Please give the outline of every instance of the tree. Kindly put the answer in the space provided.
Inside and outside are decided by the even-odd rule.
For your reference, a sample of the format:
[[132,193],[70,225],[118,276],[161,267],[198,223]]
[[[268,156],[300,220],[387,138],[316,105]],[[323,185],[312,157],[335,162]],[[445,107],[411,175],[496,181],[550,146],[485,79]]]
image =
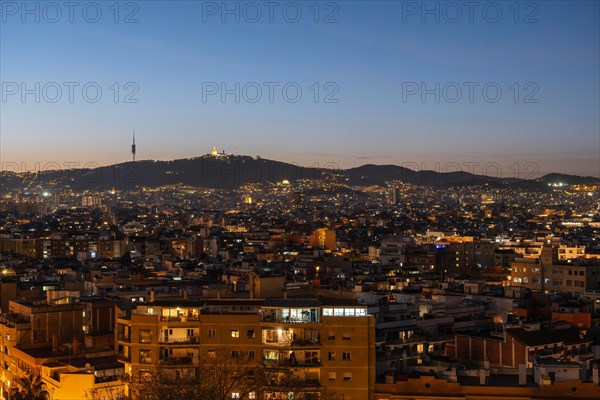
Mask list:
[[45,385],[39,375],[35,376],[29,373],[29,375],[21,377],[14,381],[15,386],[9,391],[9,400],[46,400],[50,399],[50,393],[46,390]]
[[86,391],[84,400],[126,400],[129,398],[121,391],[108,388],[103,388],[101,389],[94,389]]
[[254,358],[251,353],[221,348],[205,355],[199,359],[197,365],[183,368],[169,368],[159,367],[155,373],[145,376],[127,378],[127,383],[134,398],[142,398],[146,400],[229,400],[233,398],[245,399],[323,400],[337,400],[342,398],[318,385],[318,382],[307,383],[305,371],[301,368],[293,368],[286,371],[272,370],[263,366],[260,360]]

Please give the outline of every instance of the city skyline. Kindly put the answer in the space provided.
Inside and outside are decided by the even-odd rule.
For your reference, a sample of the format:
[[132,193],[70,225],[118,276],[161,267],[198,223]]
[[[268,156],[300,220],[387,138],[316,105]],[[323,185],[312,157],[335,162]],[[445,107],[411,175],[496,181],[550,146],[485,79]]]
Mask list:
[[[425,165],[424,170],[454,162],[460,165],[498,163],[506,177],[511,166],[536,163],[540,176],[553,172],[600,177],[598,2],[545,2],[528,9],[522,2],[516,10],[500,2],[501,18],[477,8],[469,21],[468,9],[461,9],[457,23],[451,10],[433,1],[433,14],[419,8],[419,2],[321,3],[317,9],[301,2],[302,18],[294,23],[291,6],[285,15],[276,10],[270,23],[266,8],[256,23],[250,10],[240,6],[239,15],[225,13],[216,2],[179,2],[177,7],[167,7],[161,2],[143,2],[134,8],[102,9],[102,17],[96,24],[76,10],[70,23],[65,9],[60,20],[52,24],[53,10],[40,9],[39,20],[5,7],[0,30],[2,95],[0,133],[0,161],[33,167],[51,162],[108,165],[130,160],[131,129],[138,131],[138,159],[171,160],[198,156],[214,145],[235,154],[256,155],[306,166],[334,163],[343,169],[368,164]],[[299,101],[278,91],[287,84],[293,90],[302,89]],[[90,96],[98,86],[103,94],[97,103]],[[272,103],[268,97],[269,83],[277,88]],[[69,102],[69,83],[76,83],[73,101]],[[91,91],[85,99],[80,89],[91,83]],[[499,87],[503,94],[497,102],[492,94]],[[57,87],[63,92],[55,103]],[[263,92],[255,103],[258,87]],[[221,88],[237,93],[222,94]],[[472,87],[474,99],[467,99]],[[459,88],[463,94],[455,101]],[[482,87],[492,90],[484,95]]]

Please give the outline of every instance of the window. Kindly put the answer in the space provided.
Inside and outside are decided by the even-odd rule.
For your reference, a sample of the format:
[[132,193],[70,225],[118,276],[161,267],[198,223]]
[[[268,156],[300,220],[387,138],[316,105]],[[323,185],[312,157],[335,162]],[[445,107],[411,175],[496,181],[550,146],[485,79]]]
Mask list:
[[238,392],[234,392],[231,394],[231,398],[234,399],[240,399],[240,393]]
[[328,376],[328,380],[331,381],[336,381],[337,377],[337,374],[334,372],[329,372]]
[[355,311],[355,315],[358,316],[366,316],[367,314],[366,309],[356,309]]
[[332,316],[333,314],[333,309],[331,308],[324,308],[323,311],[323,316]]
[[151,350],[146,349],[144,350],[139,350],[139,360],[140,364],[150,364],[152,363],[151,354]]
[[328,352],[328,360],[333,361],[335,361],[336,356],[335,352]]
[[351,334],[348,332],[344,332],[342,336],[342,340],[351,340]]
[[139,332],[139,343],[152,343],[152,331],[149,329],[140,329]]
[[231,330],[230,333],[232,338],[239,338],[239,330]]
[[344,314],[344,309],[342,308],[335,308],[334,311],[334,316],[343,316]]
[[255,352],[254,350],[250,350],[248,353],[248,358],[250,359],[254,359],[255,357]]
[[214,350],[208,350],[207,353],[208,357],[213,358],[217,357],[216,356],[216,351]]
[[231,358],[239,358],[239,351],[237,350],[232,350],[231,353]]
[[328,340],[335,340],[335,331],[329,331],[328,338]]
[[247,333],[247,337],[248,339],[252,339],[255,338],[255,330],[248,330]]
[[248,395],[248,399],[256,399],[256,393],[254,392],[249,392]]
[[215,329],[208,329],[207,333],[207,337],[210,338],[215,338],[216,336],[216,334]]
[[352,380],[352,373],[348,372],[345,372],[343,377],[343,381],[346,382],[351,382]]
[[343,352],[343,358],[341,358],[345,361],[351,361],[351,356],[350,352]]

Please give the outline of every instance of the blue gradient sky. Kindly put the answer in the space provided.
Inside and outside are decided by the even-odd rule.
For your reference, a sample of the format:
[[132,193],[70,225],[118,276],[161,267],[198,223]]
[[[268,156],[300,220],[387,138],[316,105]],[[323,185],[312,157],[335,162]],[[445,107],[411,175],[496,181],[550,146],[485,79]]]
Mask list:
[[[522,23],[531,10],[520,4],[519,23],[515,23],[511,2],[498,2],[503,15],[497,23],[486,22],[480,5],[471,23],[465,7],[458,23],[446,21],[454,16],[441,11],[439,24],[432,15],[406,15],[406,2],[338,1],[337,23],[314,23],[310,2],[299,3],[304,13],[299,23],[288,23],[277,8],[271,24],[265,14],[257,24],[229,17],[223,24],[219,15],[203,17],[201,1],[138,1],[137,24],[114,23],[110,2],[100,2],[104,14],[98,23],[87,23],[77,9],[71,24],[65,14],[57,23],[49,23],[41,13],[40,23],[4,13],[0,34],[1,79],[3,83],[97,82],[104,91],[99,103],[87,103],[76,89],[74,103],[67,102],[66,89],[57,104],[9,95],[1,104],[1,163],[18,162],[33,170],[35,163],[70,162],[106,164],[128,160],[132,128],[136,130],[139,159],[167,159],[191,157],[209,152],[213,145],[232,153],[255,155],[309,165],[334,162],[342,168],[369,163],[416,163],[427,169],[442,169],[446,163],[481,163],[474,171],[479,173],[485,163],[495,162],[503,170],[487,169],[491,175],[513,176],[518,162],[521,178],[555,171],[600,176],[600,54],[599,3],[595,1],[538,1],[537,23]],[[259,103],[234,102],[231,95],[224,104],[217,95],[202,100],[202,82],[245,83],[247,82],[297,82],[303,89],[303,98],[295,104],[284,101],[279,90],[270,104],[265,91]],[[495,82],[504,90],[497,104],[484,101],[479,87],[471,104],[465,91],[457,104],[412,96],[403,103],[402,82],[424,83],[471,82]],[[338,104],[314,102],[309,87],[315,82],[334,82],[339,86]],[[138,84],[137,104],[113,103],[110,84],[131,82]],[[511,84],[533,82],[539,87],[538,103],[514,102]],[[538,171],[522,170],[531,161],[540,167]],[[329,10],[321,3],[321,20]]]

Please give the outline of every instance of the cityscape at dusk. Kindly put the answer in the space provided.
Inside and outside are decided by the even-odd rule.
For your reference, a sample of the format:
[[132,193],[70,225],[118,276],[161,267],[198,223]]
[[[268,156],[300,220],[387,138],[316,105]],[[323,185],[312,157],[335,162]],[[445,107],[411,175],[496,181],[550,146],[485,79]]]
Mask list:
[[183,1],[0,1],[0,400],[385,400],[600,399],[600,1]]

